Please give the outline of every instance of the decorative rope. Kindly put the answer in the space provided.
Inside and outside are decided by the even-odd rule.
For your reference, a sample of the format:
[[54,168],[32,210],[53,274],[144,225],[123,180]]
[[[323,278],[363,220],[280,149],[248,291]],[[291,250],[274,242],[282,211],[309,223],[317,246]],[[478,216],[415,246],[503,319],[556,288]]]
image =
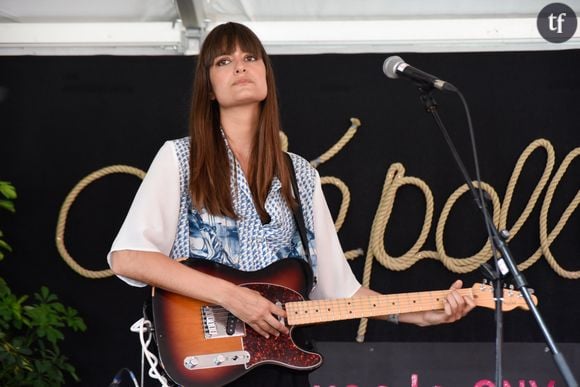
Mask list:
[[543,147],[546,152],[546,164],[544,171],[527,204],[520,216],[509,231],[510,235],[508,241],[512,239],[514,235],[518,232],[531,213],[549,179],[555,164],[555,154],[554,149],[550,142],[544,139],[537,139],[530,144],[522,153],[515,166],[507,186],[500,214],[500,229],[507,229],[507,220],[508,212],[516,185],[524,165],[531,154],[538,148]]
[[[319,157],[309,163],[315,168],[333,157],[344,148],[345,145],[353,138],[356,133],[358,128],[362,124],[358,118],[350,118],[351,125],[337,143]],[[326,177],[321,177],[321,184],[334,184],[341,192],[343,197],[338,215],[335,221],[335,226],[337,233],[343,225],[350,203],[350,191],[343,181],[335,177],[324,176]],[[363,250],[359,248],[345,252],[344,255],[347,260],[352,260],[364,254]]]
[[356,249],[355,249],[344,252],[344,255],[347,260],[353,260],[364,254],[364,250],[360,248]]
[[[375,258],[384,266],[392,270],[403,270],[413,264],[412,260],[413,256],[417,256],[418,250],[424,243],[426,239],[431,225],[433,213],[433,199],[431,191],[425,183],[421,180],[416,178],[404,176],[405,172],[403,165],[399,163],[394,163],[389,168],[385,180],[379,205],[372,224],[368,250],[367,251],[363,273],[363,286],[370,287],[373,258]],[[415,185],[423,191],[426,201],[426,209],[424,223],[419,238],[413,247],[400,257],[396,258],[390,257],[384,248],[384,234],[393,206],[396,193],[399,187],[407,184]],[[368,318],[361,318],[359,325],[356,341],[363,342],[367,327],[368,322]]]
[[281,142],[281,146],[283,151],[286,152],[288,151],[288,145],[289,147],[288,139],[287,135],[282,131],[280,131],[279,134]]
[[[459,187],[448,199],[442,211],[436,230],[436,251],[419,251],[425,242],[431,226],[433,215],[433,198],[430,189],[422,180],[415,177],[406,177],[404,167],[396,162],[388,170],[378,208],[373,221],[363,274],[363,285],[370,286],[373,258],[388,269],[398,271],[407,269],[422,258],[439,259],[449,270],[459,273],[471,272],[491,258],[491,249],[488,241],[477,254],[470,257],[454,258],[447,255],[443,242],[445,225],[451,209],[460,196],[469,190],[465,184]],[[384,245],[384,235],[396,196],[397,190],[404,185],[415,185],[423,192],[426,202],[426,210],[423,227],[415,244],[405,253],[398,257],[392,257],[386,251]],[[544,148],[547,156],[546,165],[543,173],[524,209],[509,231],[510,235],[509,240],[513,239],[530,215],[549,179],[554,166],[555,152],[550,142],[544,139],[538,139],[531,143],[524,151],[518,160],[506,188],[506,193],[501,206],[494,188],[483,182],[482,187],[491,197],[494,223],[501,229],[507,229],[507,216],[517,181],[528,158],[537,148]],[[576,194],[563,213],[554,228],[549,233],[547,224],[548,212],[557,186],[573,160],[580,155],[580,148],[576,148],[566,156],[550,183],[541,208],[540,219],[540,246],[532,256],[517,266],[524,271],[532,265],[543,255],[556,273],[565,278],[574,279],[580,278],[580,271],[567,271],[559,265],[551,252],[550,247],[580,203],[580,190]],[[68,213],[75,199],[86,186],[98,179],[111,173],[127,173],[142,178],[146,175],[142,170],[133,167],[121,165],[115,165],[95,171],[80,181],[67,196],[60,210],[57,224],[56,243],[59,252],[67,264],[81,275],[90,278],[103,278],[113,275],[110,270],[93,271],[85,269],[74,260],[65,247],[64,236]],[[344,223],[350,203],[350,193],[348,187],[340,179],[333,177],[321,177],[321,184],[333,184],[340,190],[343,197],[335,225],[338,232]],[[339,142],[312,163],[318,165],[329,160],[351,139],[360,123],[357,119],[350,119],[353,124]],[[361,248],[345,252],[346,259],[353,259],[363,254]],[[366,320],[362,319],[357,340],[363,340],[366,329]],[[284,148],[288,146],[287,137],[281,133]]]
[[[546,152],[546,165],[541,178],[533,192],[528,203],[519,218],[509,231],[510,235],[507,241],[510,241],[516,235],[520,228],[527,219],[537,202],[542,191],[547,184],[555,164],[555,153],[553,147],[550,142],[544,139],[537,139],[526,148],[518,160],[515,167],[507,187],[501,212],[500,221],[500,229],[507,229],[507,217],[509,208],[514,190],[521,171],[527,159],[534,151],[540,147],[544,148]],[[533,255],[523,262],[518,265],[518,269],[522,271],[528,268],[536,262],[542,255],[541,245]],[[546,220],[540,216],[540,224]]]
[[[330,149],[314,160],[310,162],[313,167],[316,168],[333,157],[344,148],[345,145],[353,138],[356,133],[358,128],[362,124],[358,118],[350,118],[351,125],[337,143],[333,145]],[[324,176],[326,177],[321,177],[321,184],[333,184],[341,191],[343,198],[337,218],[335,222],[335,226],[337,233],[343,225],[350,203],[350,191],[343,181],[335,177]],[[345,252],[344,255],[347,260],[352,260],[364,254],[362,249],[358,248]]]
[[339,141],[328,150],[320,156],[314,160],[310,162],[313,167],[316,168],[323,163],[327,161],[333,157],[353,138],[356,133],[358,128],[362,124],[358,118],[350,118],[351,125],[343,136],[339,140]]
[[[333,157],[353,138],[356,133],[358,128],[362,124],[358,118],[350,118],[351,126],[347,130],[343,136],[328,150],[318,157],[310,162],[310,163],[315,169],[321,164],[327,161]],[[280,131],[279,134],[281,142],[282,151],[287,152],[289,148],[289,143],[287,135],[282,131]]]
[[563,214],[560,218],[556,226],[552,231],[548,237],[547,232],[547,227],[548,211],[555,191],[557,186],[572,160],[580,155],[580,147],[574,149],[567,155],[556,173],[549,186],[541,210],[540,233],[541,249],[548,262],[556,273],[565,278],[572,279],[576,279],[580,278],[580,271],[568,271],[562,268],[556,261],[549,248],[550,245],[560,232],[572,214],[578,206],[580,202],[580,188],[577,192],[574,198],[569,204]]
[[347,214],[350,203],[350,192],[348,188],[344,182],[338,178],[334,177],[325,176],[320,178],[321,183],[322,185],[327,184],[333,185],[338,188],[341,192],[342,196],[342,201],[340,207],[339,212],[335,221],[335,228],[338,233],[343,224]]
[[[339,212],[335,221],[335,228],[337,232],[338,232],[344,223],[350,204],[350,200],[351,198],[349,189],[347,185],[341,180],[335,177],[324,176],[326,177],[321,177],[321,184],[330,184],[335,186],[341,191],[342,197],[342,201],[340,207]],[[345,252],[344,251],[344,255],[347,260],[353,260],[358,257],[364,254],[363,250],[359,248]]]
[[124,173],[131,174],[143,179],[146,173],[138,168],[124,165],[112,165],[98,170],[88,175],[79,182],[70,192],[67,196],[60,210],[57,223],[56,236],[56,242],[57,248],[61,256],[64,260],[71,268],[82,276],[89,278],[96,279],[109,277],[113,275],[110,269],[95,271],[86,269],[77,263],[67,250],[64,241],[64,237],[67,219],[70,208],[77,197],[83,189],[94,181],[109,174],[118,173]]
[[[457,273],[467,273],[477,269],[480,265],[488,260],[491,256],[491,246],[489,240],[478,253],[470,257],[458,258],[453,258],[447,255],[444,246],[443,239],[445,224],[451,209],[459,197],[470,190],[466,183],[455,191],[448,199],[442,211],[436,230],[436,244],[437,254],[434,258],[441,260],[448,269]],[[492,220],[496,226],[499,221],[499,217],[500,203],[499,198],[493,187],[482,181],[481,188],[490,195],[492,202]],[[479,183],[474,180],[473,185],[479,189]]]
[[[428,186],[420,179],[413,177],[406,177],[403,165],[399,163],[396,163],[391,165],[387,173],[379,206],[374,219],[371,231],[369,250],[379,263],[391,270],[400,271],[409,268],[413,263],[417,261],[417,254],[427,238],[431,226],[433,214],[433,196]],[[406,185],[415,185],[422,191],[425,197],[426,205],[425,217],[422,229],[418,239],[412,247],[405,253],[399,257],[392,257],[385,251],[384,244],[384,235],[387,224],[391,214],[397,192],[400,187]],[[368,261],[365,265],[365,274],[370,282],[370,272],[367,274],[371,266]]]
[[[457,273],[467,273],[476,269],[483,263],[488,261],[492,255],[489,240],[480,251],[471,257],[455,258],[448,256],[445,250],[443,241],[445,225],[451,209],[459,197],[469,191],[466,183],[458,188],[448,199],[442,211],[436,230],[436,251],[420,251],[429,231],[433,214],[432,195],[427,185],[422,180],[404,176],[404,167],[400,164],[393,164],[388,170],[382,194],[372,227],[363,275],[363,285],[368,287],[370,283],[373,258],[389,270],[405,270],[421,259],[428,258],[440,260],[446,268]],[[415,185],[423,191],[427,205],[423,228],[415,245],[406,253],[399,257],[389,257],[384,248],[384,233],[394,202],[397,188],[405,184]],[[544,139],[538,139],[531,143],[524,151],[518,160],[508,184],[502,206],[494,188],[483,182],[480,187],[491,196],[493,222],[501,229],[506,229],[508,212],[516,184],[527,159],[537,148],[545,148],[547,157],[545,167],[541,178],[532,193],[526,206],[510,230],[510,240],[514,238],[535,207],[540,195],[547,183],[554,167],[554,149],[550,142]],[[580,203],[580,189],[565,210],[552,231],[548,233],[547,227],[548,211],[558,184],[574,158],[580,156],[580,148],[575,148],[565,158],[550,183],[542,205],[540,216],[540,247],[532,256],[517,266],[521,270],[527,269],[543,255],[556,273],[565,278],[574,279],[580,278],[580,271],[569,271],[562,268],[553,256],[549,248]],[[363,318],[360,322],[356,340],[360,342],[364,341],[368,320]]]
[[[314,160],[310,161],[310,164],[315,168],[333,157],[344,148],[345,145],[353,138],[356,133],[358,128],[362,124],[358,118],[350,118],[351,125],[337,143],[333,145],[330,149]],[[341,180],[335,177],[324,176],[326,177],[321,177],[321,184],[331,184],[336,186],[342,193],[342,200],[338,215],[335,224],[336,231],[338,232],[342,226],[346,217],[350,203],[350,192],[347,185]],[[364,254],[363,250],[359,248],[345,252],[344,255],[347,260],[352,260]],[[288,151],[288,138],[284,132],[280,132],[280,136],[283,151]]]

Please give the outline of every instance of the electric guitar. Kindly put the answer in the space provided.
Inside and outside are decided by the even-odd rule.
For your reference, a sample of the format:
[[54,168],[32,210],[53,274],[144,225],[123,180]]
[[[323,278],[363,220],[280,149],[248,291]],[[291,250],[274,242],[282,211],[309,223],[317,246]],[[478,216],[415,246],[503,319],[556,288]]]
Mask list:
[[[154,287],[152,301],[155,336],[162,365],[168,376],[180,385],[197,387],[227,384],[254,368],[266,364],[275,364],[298,370],[313,370],[322,364],[321,354],[304,350],[296,345],[291,334],[266,339],[222,307],[206,303]],[[202,259],[189,259],[183,262],[196,270],[218,277],[259,292],[266,298],[284,308],[287,314],[286,324],[292,333],[294,327],[311,324],[400,313],[442,309],[448,290],[408,293],[341,299],[305,301],[310,288],[309,278],[310,268],[303,260],[289,258],[277,262],[261,270],[253,272],[243,272]],[[476,283],[472,288],[459,289],[459,294],[473,297],[476,305],[493,309],[495,305],[492,286]],[[504,290],[503,311],[518,308],[528,309],[526,302],[518,290]]]

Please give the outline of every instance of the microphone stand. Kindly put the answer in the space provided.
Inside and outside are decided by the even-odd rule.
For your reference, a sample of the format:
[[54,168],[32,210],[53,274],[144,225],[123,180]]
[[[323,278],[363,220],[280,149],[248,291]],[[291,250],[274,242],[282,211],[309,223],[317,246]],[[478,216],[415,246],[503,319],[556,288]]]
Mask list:
[[[437,104],[433,96],[434,85],[423,83],[417,83],[420,94],[420,99],[424,105],[427,112],[431,113],[446,141],[458,167],[463,176],[476,204],[482,213],[494,254],[495,270],[485,263],[482,269],[486,275],[494,284],[496,331],[496,345],[495,349],[496,371],[496,387],[503,386],[502,375],[503,319],[502,307],[503,295],[503,277],[508,274],[512,275],[516,288],[520,291],[537,322],[545,338],[546,343],[561,374],[569,387],[579,387],[568,365],[564,356],[558,349],[551,335],[531,297],[525,277],[519,270],[506,243],[509,236],[506,230],[499,231],[493,222],[485,202],[480,181],[476,189],[437,111]],[[478,163],[475,142],[472,136],[474,160],[478,172]],[[457,92],[464,102],[463,97],[459,91]],[[496,252],[500,253],[499,258]],[[467,111],[469,121],[469,111]]]

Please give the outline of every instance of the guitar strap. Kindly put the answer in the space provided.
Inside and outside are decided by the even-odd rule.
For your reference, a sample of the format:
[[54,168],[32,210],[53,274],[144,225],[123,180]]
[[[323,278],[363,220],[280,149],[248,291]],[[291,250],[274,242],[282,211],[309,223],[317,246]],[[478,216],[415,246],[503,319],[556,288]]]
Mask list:
[[[306,234],[306,230],[302,207],[301,203],[299,190],[296,178],[295,170],[290,156],[288,153],[285,153],[290,173],[290,177],[292,188],[297,205],[293,210],[293,214],[295,222],[297,226],[300,237],[303,247],[309,265],[313,270],[309,246]],[[315,275],[313,279],[314,285],[318,281]]]

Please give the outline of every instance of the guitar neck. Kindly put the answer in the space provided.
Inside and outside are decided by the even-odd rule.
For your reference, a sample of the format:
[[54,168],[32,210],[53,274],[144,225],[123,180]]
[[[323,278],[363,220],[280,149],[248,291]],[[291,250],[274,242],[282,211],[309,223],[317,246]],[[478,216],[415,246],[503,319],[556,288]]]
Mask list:
[[[450,290],[417,292],[354,298],[348,298],[329,300],[319,300],[295,302],[289,302],[285,303],[288,324],[293,326],[361,318],[366,317],[374,317],[402,313],[444,309],[444,301]],[[461,296],[473,296],[471,288],[458,289]]]

